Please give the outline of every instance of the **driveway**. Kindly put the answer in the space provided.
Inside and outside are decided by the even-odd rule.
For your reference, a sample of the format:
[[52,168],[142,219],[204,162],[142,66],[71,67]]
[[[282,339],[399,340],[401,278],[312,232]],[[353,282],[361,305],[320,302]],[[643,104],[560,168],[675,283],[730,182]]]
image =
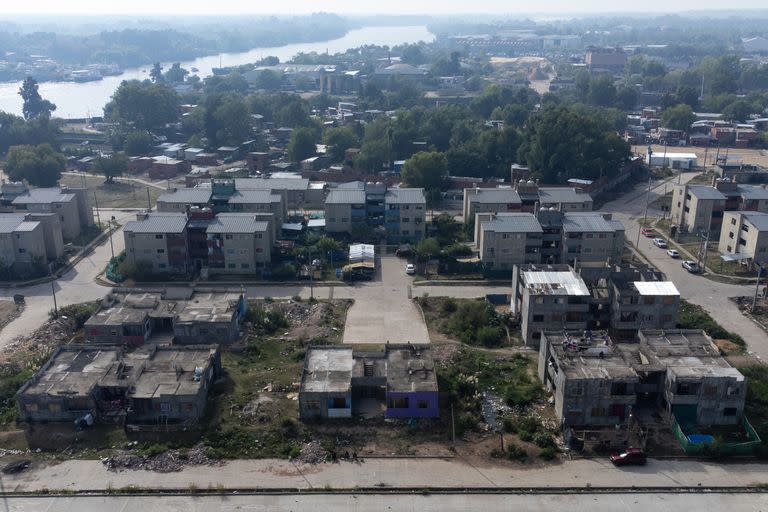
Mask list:
[[414,278],[405,274],[404,269],[405,261],[393,256],[381,256],[376,280],[356,284],[353,288],[347,290],[356,300],[348,312],[343,343],[409,343],[420,344],[429,343],[428,332],[420,312],[408,295]]

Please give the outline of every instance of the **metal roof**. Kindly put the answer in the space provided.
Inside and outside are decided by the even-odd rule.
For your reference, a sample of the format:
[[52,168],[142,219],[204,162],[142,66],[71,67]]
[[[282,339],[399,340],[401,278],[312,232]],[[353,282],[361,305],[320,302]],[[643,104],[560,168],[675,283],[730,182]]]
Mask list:
[[366,196],[365,191],[357,189],[335,189],[330,191],[325,201],[326,204],[364,204],[366,201]]
[[419,188],[388,188],[384,201],[388,204],[426,204],[426,201],[423,189]]
[[187,221],[187,217],[185,213],[164,213],[157,212],[148,214],[146,219],[127,222],[124,228],[124,232],[141,233],[182,233],[186,227]]
[[467,197],[470,203],[476,202],[479,203],[521,203],[521,198],[517,191],[510,188],[496,188],[492,189],[470,188],[465,188],[464,193]]
[[228,204],[260,204],[280,202],[282,197],[278,194],[274,194],[269,190],[238,190],[228,198]]
[[494,219],[480,223],[482,231],[490,231],[506,233],[543,233],[542,227],[535,216],[529,213],[507,213],[503,214],[498,214]]
[[601,213],[595,212],[575,212],[563,214],[563,232],[614,232],[617,230],[623,230],[623,226],[619,221],[607,220]]
[[744,199],[749,200],[768,200],[768,190],[760,186],[739,185],[737,189],[739,193]]
[[726,196],[714,187],[703,185],[689,185],[687,188],[688,192],[693,195],[699,199],[710,200],[725,200]]
[[768,213],[758,212],[743,212],[743,217],[747,220],[759,231],[768,231]]
[[309,179],[299,178],[235,178],[235,190],[309,190]]
[[168,193],[162,194],[158,197],[157,202],[192,204],[201,204],[208,203],[210,200],[212,192],[211,188],[181,188]]
[[523,271],[523,278],[526,289],[532,290],[541,295],[589,296],[590,293],[586,285],[580,276],[572,271]]
[[258,216],[250,213],[220,213],[208,225],[205,233],[245,233],[247,234],[261,232],[266,232],[268,228],[268,221],[257,220]]
[[641,296],[679,296],[680,294],[673,282],[669,281],[635,281],[633,284]]
[[538,192],[541,205],[557,203],[574,203],[593,202],[592,197],[587,193],[572,188],[562,187],[539,187]]
[[31,189],[25,193],[16,197],[11,204],[45,204],[61,202],[68,202],[74,200],[75,194],[63,191],[59,188],[38,188],[34,189]]

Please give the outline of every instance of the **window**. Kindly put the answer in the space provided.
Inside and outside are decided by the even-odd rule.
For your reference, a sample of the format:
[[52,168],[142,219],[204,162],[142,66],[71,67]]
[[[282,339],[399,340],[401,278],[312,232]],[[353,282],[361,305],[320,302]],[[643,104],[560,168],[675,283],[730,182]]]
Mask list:
[[668,305],[672,305],[676,303],[676,297],[674,296],[665,296],[663,299],[663,304]]
[[247,263],[242,263],[241,266],[242,269],[248,269],[250,265]]
[[235,253],[235,249],[227,249],[227,254],[230,255],[234,255]]
[[388,407],[396,409],[407,409],[409,406],[409,397],[393,397],[390,398]]
[[534,322],[543,322],[544,320],[544,315],[540,314],[535,314],[537,315],[533,315],[532,320]]
[[401,222],[406,223],[410,222],[410,218],[406,217],[403,217],[401,220]]
[[341,218],[341,222],[348,222],[348,218]]
[[749,232],[749,228],[748,225],[745,224],[741,226],[741,230],[745,232]]
[[733,232],[729,232],[729,239],[733,239],[734,238],[734,234]]
[[643,304],[648,305],[653,305],[655,302],[655,297],[649,297],[647,296],[643,298]]
[[590,239],[594,237],[595,236],[591,233],[587,233],[586,236],[587,239]]
[[24,248],[19,248],[19,253],[26,253],[26,249]]
[[588,247],[586,247],[583,249],[583,253],[587,254],[592,253],[592,248]]
[[560,313],[553,313],[552,316],[552,321],[555,322],[561,322],[562,320],[562,314]]
[[536,296],[534,301],[536,305],[537,304],[544,304],[544,297],[540,296]]
[[401,233],[403,235],[409,235],[409,230],[402,230]]
[[569,388],[569,395],[572,396],[582,396],[583,394],[583,387],[581,382],[574,382]]
[[416,205],[415,208],[417,210],[422,210],[423,208],[424,207],[420,205]]
[[731,223],[732,225],[736,225],[736,218],[731,218]]
[[673,316],[669,314],[665,314],[662,318],[663,322],[667,323],[672,322],[673,318]]
[[233,239],[233,235],[231,234],[226,234],[224,239],[231,240]]
[[171,411],[171,407],[170,403],[166,402],[162,402],[161,404],[160,402],[160,411],[165,413],[169,413]]
[[163,239],[163,234],[156,234],[155,237],[155,239]]
[[728,245],[727,248],[727,252],[732,252],[732,250],[733,250],[731,245]]
[[334,397],[332,400],[332,408],[347,408],[347,404],[346,397]]
[[593,418],[605,416],[605,409],[603,408],[595,407],[591,409],[590,414]]
[[745,239],[743,238],[739,238],[739,245],[744,246],[746,246],[747,243]]
[[738,387],[729,387],[727,391],[727,395],[730,396],[739,395],[740,393],[740,388]]
[[157,249],[157,254],[163,254],[165,253],[165,249]]
[[612,383],[611,388],[611,395],[620,396],[628,395],[632,393],[627,384],[622,382],[615,382],[617,383]]
[[227,266],[228,269],[234,269],[236,268],[236,264],[234,263],[229,263]]
[[604,233],[602,233],[598,235],[599,239],[603,239],[607,238],[607,235]]
[[737,412],[737,408],[731,407],[727,408],[723,408],[723,416],[736,416]]
[[427,400],[417,400],[417,408],[420,409],[425,409],[429,408],[429,401]]
[[256,248],[255,252],[258,253],[262,253],[263,251],[263,249],[261,248]]

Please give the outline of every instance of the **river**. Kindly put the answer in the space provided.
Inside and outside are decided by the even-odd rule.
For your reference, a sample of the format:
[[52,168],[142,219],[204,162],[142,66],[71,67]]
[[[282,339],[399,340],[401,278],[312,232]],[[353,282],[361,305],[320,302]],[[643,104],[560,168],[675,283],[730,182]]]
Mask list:
[[[422,41],[431,42],[435,37],[423,26],[388,26],[386,27],[367,27],[350,31],[343,37],[325,42],[292,44],[278,47],[263,47],[240,53],[226,53],[199,58],[181,63],[188,70],[194,67],[200,70],[196,73],[202,77],[212,74],[212,68],[222,66],[236,66],[255,62],[266,56],[277,56],[283,63],[301,52],[336,53],[370,44],[391,46]],[[122,75],[105,77],[99,81],[82,83],[68,82],[45,82],[40,84],[39,89],[41,96],[57,105],[55,116],[63,118],[84,118],[90,116],[101,116],[103,107],[110,99],[112,94],[123,80],[138,79],[146,79],[151,65],[141,68],[127,69]],[[22,101],[18,93],[21,82],[0,83],[0,110],[21,115]],[[171,63],[164,63],[166,69]]]

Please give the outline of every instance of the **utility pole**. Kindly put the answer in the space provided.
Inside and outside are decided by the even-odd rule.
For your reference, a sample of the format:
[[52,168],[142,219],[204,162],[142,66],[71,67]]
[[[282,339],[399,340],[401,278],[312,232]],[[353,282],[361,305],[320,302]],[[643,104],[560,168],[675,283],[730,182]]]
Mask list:
[[759,291],[760,280],[763,268],[762,264],[758,264],[758,275],[756,280],[756,284],[755,293],[753,298],[752,309],[753,314],[756,308],[757,299]]
[[[648,209],[650,192],[651,190],[652,176],[649,176],[648,185],[646,196],[646,201],[643,219],[642,223],[639,223],[637,234],[635,248],[636,246],[636,251],[639,251],[639,246],[640,234],[646,222]],[[633,251],[632,258],[633,262],[635,255]]]
[[101,226],[99,208],[97,196],[95,190],[94,192],[94,198],[96,210],[97,219],[97,223]]
[[115,220],[115,216],[112,216],[110,220],[109,221],[109,239],[112,259],[116,258],[115,257],[113,243],[112,239],[113,229],[113,224]]
[[310,246],[309,253],[309,259],[310,281],[310,291],[311,293],[310,300],[314,300],[313,286],[314,268],[312,257],[312,251]]
[[148,211],[151,211],[152,208],[151,203],[149,186],[148,185],[146,189],[147,195]]
[[51,285],[53,301],[54,305],[54,318],[58,318],[58,313],[56,297],[55,292],[55,279],[51,281]]

